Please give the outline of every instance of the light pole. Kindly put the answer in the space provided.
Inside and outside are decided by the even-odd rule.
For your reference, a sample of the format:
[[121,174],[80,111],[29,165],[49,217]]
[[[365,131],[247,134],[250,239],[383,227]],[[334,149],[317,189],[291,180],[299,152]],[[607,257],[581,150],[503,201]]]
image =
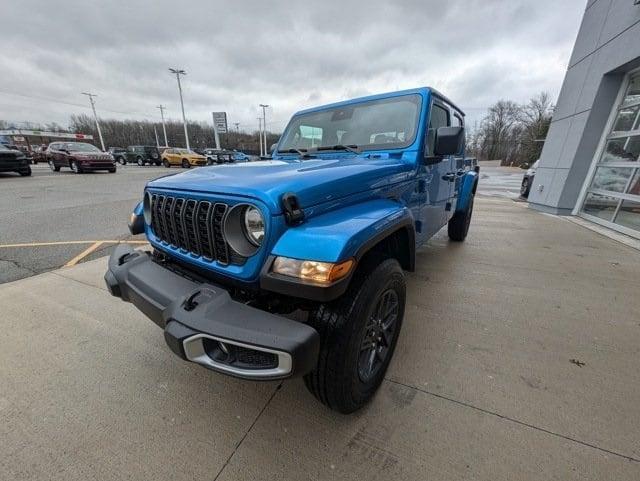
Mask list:
[[257,117],[259,129],[258,130],[259,136],[260,156],[261,157],[263,156],[263,152],[262,133],[262,117]]
[[262,107],[263,113],[263,121],[264,141],[264,156],[268,155],[267,144],[266,122],[266,108],[270,106],[267,104],[260,104],[261,109]]
[[88,96],[90,100],[90,102],[93,112],[96,125],[103,153],[106,150],[101,131],[96,111],[95,106],[94,97],[98,96],[95,94],[90,93],[82,92],[82,94]]
[[164,110],[167,108],[162,105],[160,105],[156,107],[161,111],[161,114],[162,124],[164,136],[164,146],[168,148],[167,136],[165,123],[164,114]]
[[187,150],[190,150],[187,128],[187,124],[184,109],[183,99],[180,79],[180,75],[186,75],[186,71],[179,69],[169,68],[170,72],[176,75],[179,90],[181,105],[184,129],[186,146]]

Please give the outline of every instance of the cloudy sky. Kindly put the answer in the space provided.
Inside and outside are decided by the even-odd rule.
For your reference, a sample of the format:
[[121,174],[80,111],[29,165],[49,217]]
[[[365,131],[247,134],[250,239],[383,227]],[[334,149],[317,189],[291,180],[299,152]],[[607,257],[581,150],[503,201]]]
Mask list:
[[502,97],[522,102],[543,90],[558,94],[587,0],[386,0],[300,2],[291,0],[252,1],[184,0],[73,1],[24,0],[5,2],[1,8],[0,51],[0,119],[13,121],[56,122],[66,126],[71,113],[90,113],[83,91],[98,93],[97,106],[100,117],[159,120],[158,104],[167,105],[169,118],[179,119],[180,109],[176,81],[166,69],[173,65],[189,72],[183,81],[187,118],[209,122],[212,110],[227,110],[230,122],[240,122],[241,130],[256,130],[259,102],[272,105],[267,113],[269,130],[281,131],[291,113],[299,109],[356,96],[432,84],[459,104],[472,121],[480,117],[486,107]]

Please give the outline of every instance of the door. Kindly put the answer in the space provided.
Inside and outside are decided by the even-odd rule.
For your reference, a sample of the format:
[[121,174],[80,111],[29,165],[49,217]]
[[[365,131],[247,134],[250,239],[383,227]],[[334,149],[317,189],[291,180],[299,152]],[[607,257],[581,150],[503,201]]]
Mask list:
[[425,141],[425,165],[421,165],[419,175],[418,189],[424,190],[424,199],[421,210],[421,225],[420,231],[417,235],[420,242],[424,242],[438,232],[445,223],[445,209],[451,194],[451,184],[447,176],[451,169],[451,158],[436,158],[434,152],[437,128],[451,126],[449,109],[442,103],[436,100],[431,107],[429,117],[428,129]]
[[127,149],[125,156],[126,160],[126,162],[134,162],[135,160],[136,154],[135,156],[135,151],[134,147],[129,146]]

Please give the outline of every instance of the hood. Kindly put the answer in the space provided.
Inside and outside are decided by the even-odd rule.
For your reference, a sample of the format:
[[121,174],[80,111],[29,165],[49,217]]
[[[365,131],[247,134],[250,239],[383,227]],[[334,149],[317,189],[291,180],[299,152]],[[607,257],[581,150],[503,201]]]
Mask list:
[[258,199],[265,203],[274,215],[281,212],[280,198],[285,193],[291,192],[297,195],[303,209],[361,192],[384,187],[407,179],[415,168],[415,164],[404,159],[385,156],[378,158],[367,158],[358,156],[349,158],[325,158],[296,161],[274,160],[204,167],[151,181],[147,186],[154,188],[199,192],[203,193],[235,195]]

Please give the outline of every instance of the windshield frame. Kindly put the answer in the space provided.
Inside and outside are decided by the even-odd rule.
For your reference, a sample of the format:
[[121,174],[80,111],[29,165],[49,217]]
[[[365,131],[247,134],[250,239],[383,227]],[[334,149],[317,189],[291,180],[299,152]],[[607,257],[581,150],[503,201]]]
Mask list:
[[[381,104],[396,101],[405,97],[415,97],[417,106],[413,134],[410,138],[401,143],[367,144],[353,144],[349,143],[349,145],[356,145],[360,152],[405,150],[416,142],[419,137],[421,126],[421,120],[425,103],[425,97],[419,92],[414,91],[395,95],[379,96],[364,99],[338,103],[329,105],[315,109],[304,110],[293,115],[288,124],[274,152],[274,155],[290,156],[295,154],[290,153],[283,144],[290,135],[296,135],[290,131],[295,128],[298,120],[305,117],[334,110],[367,104]],[[340,150],[318,150],[315,146],[308,149],[300,149],[313,155],[334,154]]]

